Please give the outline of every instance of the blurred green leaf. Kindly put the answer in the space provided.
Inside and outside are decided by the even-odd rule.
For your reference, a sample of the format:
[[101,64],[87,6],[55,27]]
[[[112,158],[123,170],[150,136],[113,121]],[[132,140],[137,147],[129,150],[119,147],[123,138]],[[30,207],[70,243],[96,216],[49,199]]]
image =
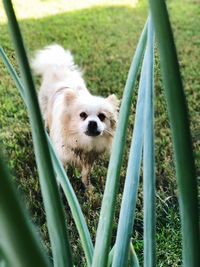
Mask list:
[[199,224],[198,207],[197,184],[191,138],[190,134],[187,105],[180,74],[179,65],[172,31],[165,1],[160,0],[156,1],[150,0],[150,8],[155,28],[156,35],[158,40],[158,44],[161,62],[161,67],[164,84],[171,129],[174,149],[176,171],[179,193],[179,200],[182,225],[183,247],[183,265],[186,267],[195,267],[199,266],[200,260],[200,243]]
[[55,266],[60,267],[69,266],[73,266],[69,242],[65,222],[64,213],[59,194],[56,179],[54,173],[47,142],[43,125],[36,93],[33,82],[27,58],[18,24],[16,19],[11,1],[3,1],[4,7],[8,18],[8,22],[13,40],[14,45],[24,85],[25,90],[24,92],[27,103],[28,111],[31,126],[37,165],[40,177],[40,181],[43,198],[46,213],[48,229],[51,243],[54,262]]
[[[51,266],[46,256],[43,251],[35,231],[34,231],[33,227],[28,219],[26,212],[25,213],[26,208],[22,206],[16,192],[16,188],[13,187],[13,182],[7,168],[5,163],[2,159],[1,152],[0,155],[0,179],[1,183],[0,188],[0,246],[4,256],[6,260],[10,266],[21,267],[32,267],[39,266],[44,267]],[[1,265],[6,267],[7,265],[4,260],[1,260]]]

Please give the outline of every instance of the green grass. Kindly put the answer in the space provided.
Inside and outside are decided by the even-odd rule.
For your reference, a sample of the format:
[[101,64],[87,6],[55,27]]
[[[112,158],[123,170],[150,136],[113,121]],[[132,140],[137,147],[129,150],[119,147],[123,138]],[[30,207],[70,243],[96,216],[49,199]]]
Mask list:
[[[75,56],[76,62],[84,68],[85,76],[88,86],[94,94],[100,94],[106,96],[111,93],[115,93],[121,97],[134,50],[147,16],[147,6],[140,0],[140,4],[133,8],[127,6],[97,7],[40,18],[20,20],[20,25],[29,55],[35,50],[53,42],[57,42],[71,49]],[[22,191],[27,207],[31,212],[33,220],[44,239],[44,245],[48,251],[49,245],[47,231],[34,156],[30,131],[26,110],[14,85],[2,62],[0,62],[0,138],[4,142],[5,152],[10,160],[10,167],[16,175],[18,187]],[[181,256],[180,220],[178,213],[177,191],[172,153],[172,147],[169,126],[160,75],[159,64],[156,59],[155,76],[155,129],[157,196],[157,266],[180,266]],[[200,176],[200,117],[199,113],[200,93],[200,66],[199,62],[200,46],[199,22],[200,11],[198,1],[180,0],[169,1],[169,8],[176,41],[183,79],[189,107],[194,148],[198,176]],[[89,196],[84,191],[80,180],[75,177],[71,170],[69,176],[80,202],[93,238],[96,232],[108,163],[108,157],[98,160],[92,174],[92,181],[96,189],[94,194]],[[143,250],[142,193],[140,188],[133,236],[135,249],[141,262],[143,257],[142,250]],[[76,256],[75,260],[76,266],[85,266],[85,262],[82,258],[83,254],[76,230],[70,215],[69,208],[65,200],[65,206],[73,249]],[[17,69],[13,47],[9,39],[7,25],[0,24],[0,42],[11,61]],[[115,238],[119,207],[124,180],[127,158],[126,154],[121,174],[120,191],[118,196],[116,217],[114,222],[113,243]],[[127,146],[127,152],[130,142],[130,136],[133,124],[135,106],[133,104]]]

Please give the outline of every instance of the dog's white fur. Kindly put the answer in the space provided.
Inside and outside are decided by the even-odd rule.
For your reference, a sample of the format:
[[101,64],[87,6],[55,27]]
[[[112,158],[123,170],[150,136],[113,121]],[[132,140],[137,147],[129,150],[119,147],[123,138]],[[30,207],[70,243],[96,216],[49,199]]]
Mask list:
[[[42,81],[39,93],[39,101],[46,127],[49,129],[50,135],[59,157],[65,166],[69,164],[74,165],[81,170],[82,181],[86,186],[90,184],[89,175],[93,164],[97,156],[106,151],[110,151],[111,146],[117,119],[118,101],[115,95],[111,95],[106,98],[101,97],[90,94],[82,77],[82,73],[79,68],[75,65],[72,54],[58,44],[48,46],[37,52],[35,57],[32,61],[32,67],[37,75],[42,75]],[[91,130],[95,132],[95,136],[91,136],[89,124],[93,124],[96,128]]]

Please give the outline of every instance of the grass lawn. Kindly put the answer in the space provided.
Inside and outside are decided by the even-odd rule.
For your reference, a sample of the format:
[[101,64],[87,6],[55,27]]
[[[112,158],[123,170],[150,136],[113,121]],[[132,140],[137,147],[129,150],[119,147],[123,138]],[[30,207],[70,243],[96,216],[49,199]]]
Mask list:
[[[37,18],[37,11],[33,16],[19,20],[28,54],[31,55],[33,51],[49,44],[57,42],[74,52],[76,62],[84,69],[86,81],[91,92],[105,96],[114,93],[121,98],[131,60],[142,29],[147,16],[147,4],[140,0],[137,5],[128,5],[129,1],[125,1],[126,5],[108,5],[109,1],[104,5],[73,11],[59,10],[58,14],[41,16],[40,12]],[[0,138],[4,145],[5,153],[9,159],[10,166],[17,180],[18,189],[23,192],[24,200],[32,215],[32,219],[43,237],[45,247],[49,252],[49,246],[47,230],[35,163],[30,130],[26,110],[18,93],[2,62],[0,60]],[[157,192],[156,198],[157,206],[157,267],[181,266],[181,248],[180,223],[174,167],[170,132],[158,60],[156,58],[155,67],[155,139]],[[198,0],[174,0],[168,2],[169,9],[177,46],[182,75],[190,113],[191,129],[195,153],[195,157],[198,177],[200,177],[200,111],[199,107],[200,101],[200,10]],[[80,180],[70,171],[69,177],[77,195],[86,218],[92,236],[94,240],[98,222],[108,163],[108,157],[98,160],[92,173],[92,182],[96,189],[94,194],[89,196],[85,193]],[[142,186],[139,191],[136,217],[133,234],[135,248],[141,262],[143,258]],[[69,232],[75,257],[75,264],[79,267],[85,266],[85,261],[78,236],[66,201],[63,196],[69,227]],[[4,49],[11,61],[18,71],[12,44],[10,40],[6,23],[1,11],[2,20],[0,26],[0,44]],[[125,154],[123,167],[121,173],[120,191],[118,197],[115,220],[113,224],[113,244],[115,239],[118,216],[124,181],[127,158],[127,153]],[[134,119],[135,105],[135,95],[129,124],[126,153],[129,147]],[[57,1],[47,1],[49,5]],[[40,1],[36,1],[39,10]]]

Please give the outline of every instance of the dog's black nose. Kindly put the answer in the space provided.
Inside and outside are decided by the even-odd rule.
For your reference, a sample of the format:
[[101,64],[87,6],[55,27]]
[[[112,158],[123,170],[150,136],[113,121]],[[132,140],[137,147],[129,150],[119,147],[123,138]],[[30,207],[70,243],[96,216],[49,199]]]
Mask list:
[[97,122],[95,121],[89,121],[88,125],[88,129],[93,130],[97,129]]
[[98,136],[100,133],[99,129],[98,131],[98,126],[96,121],[89,121],[88,126],[88,128],[86,134],[90,136]]

